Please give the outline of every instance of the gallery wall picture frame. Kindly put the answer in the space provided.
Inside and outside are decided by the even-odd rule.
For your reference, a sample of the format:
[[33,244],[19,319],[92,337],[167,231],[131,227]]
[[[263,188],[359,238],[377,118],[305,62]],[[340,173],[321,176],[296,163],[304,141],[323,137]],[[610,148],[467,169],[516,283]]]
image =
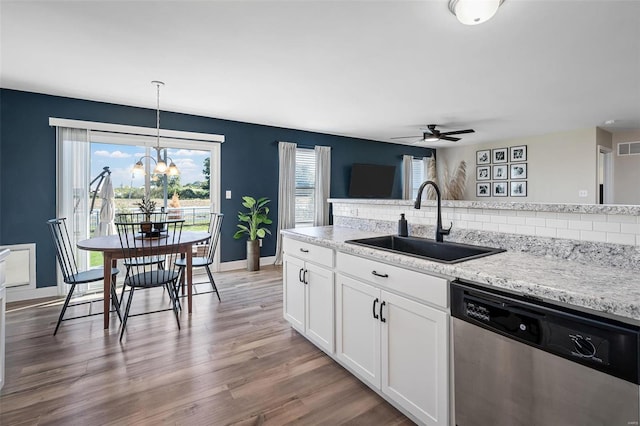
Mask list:
[[491,178],[491,166],[477,166],[476,180],[480,181],[485,180],[490,180]]
[[527,161],[527,145],[522,145],[520,146],[516,146],[510,147],[510,162],[523,162]]
[[508,161],[508,148],[500,148],[496,149],[492,149],[492,161],[494,164],[507,163]]
[[495,197],[506,197],[508,194],[508,182],[504,181],[506,182],[493,182],[493,185],[492,190],[493,188],[492,195]]
[[511,181],[510,184],[510,196],[513,197],[526,197],[527,195],[527,181]]
[[492,167],[493,173],[493,180],[504,180],[508,179],[508,167],[505,163],[504,165],[495,165]]
[[489,182],[480,182],[482,183],[477,183],[476,190],[476,196],[479,197],[490,197],[491,195],[491,183]]
[[491,162],[491,151],[489,150],[480,150],[476,152],[476,163],[477,165],[481,165],[490,164]]
[[527,179],[527,163],[511,163],[510,166],[510,179],[517,179],[515,180],[523,179]]

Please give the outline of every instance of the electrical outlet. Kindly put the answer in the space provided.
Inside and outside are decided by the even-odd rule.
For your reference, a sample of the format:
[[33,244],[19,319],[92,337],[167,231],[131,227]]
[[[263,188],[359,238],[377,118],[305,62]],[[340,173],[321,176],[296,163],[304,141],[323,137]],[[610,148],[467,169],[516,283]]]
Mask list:
[[261,239],[259,239],[259,247],[262,247],[263,240]]
[[225,198],[227,199],[231,199],[231,190],[226,190],[225,193]]
[[583,197],[583,198],[588,196],[588,191],[586,190],[579,190],[579,194],[578,195],[579,197]]

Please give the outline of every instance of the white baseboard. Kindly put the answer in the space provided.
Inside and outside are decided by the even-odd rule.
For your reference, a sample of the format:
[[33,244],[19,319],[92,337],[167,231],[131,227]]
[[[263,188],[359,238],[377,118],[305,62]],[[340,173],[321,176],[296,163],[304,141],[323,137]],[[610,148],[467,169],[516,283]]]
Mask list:
[[31,289],[7,288],[7,302],[12,302],[42,298],[50,297],[54,297],[58,296],[58,290],[56,286],[49,286],[51,287],[46,287]]
[[[247,260],[237,260],[239,261],[221,262],[219,266],[219,271],[223,272],[226,271],[238,270],[247,268]],[[260,265],[262,266],[273,265],[275,261],[275,256],[270,256],[266,257],[260,257]]]
[[[58,296],[58,290],[56,286],[47,287],[32,289],[21,289],[16,287],[12,288],[11,287],[7,288],[7,302],[11,302],[34,299]],[[239,261],[221,262],[218,270],[222,272],[227,271],[246,269],[247,265],[247,260],[237,260]],[[262,266],[273,265],[275,261],[275,256],[260,257],[260,265]],[[194,275],[204,274],[203,270],[198,273],[194,271]]]

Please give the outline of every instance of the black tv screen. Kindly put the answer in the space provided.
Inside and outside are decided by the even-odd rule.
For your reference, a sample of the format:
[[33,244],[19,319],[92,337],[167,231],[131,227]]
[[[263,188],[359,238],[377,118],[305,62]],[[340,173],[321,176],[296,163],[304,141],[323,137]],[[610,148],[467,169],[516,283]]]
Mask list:
[[349,197],[354,198],[390,198],[392,194],[396,167],[387,165],[363,164],[352,164],[349,192]]

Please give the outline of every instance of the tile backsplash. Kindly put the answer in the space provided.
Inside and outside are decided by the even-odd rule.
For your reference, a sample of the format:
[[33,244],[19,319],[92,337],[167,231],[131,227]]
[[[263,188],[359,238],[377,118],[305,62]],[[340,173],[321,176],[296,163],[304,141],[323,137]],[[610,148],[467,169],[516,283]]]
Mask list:
[[[508,208],[509,204],[487,203],[474,203],[449,201],[443,202],[442,213],[443,226],[448,227],[452,222],[454,229],[484,231],[548,238],[567,239],[581,241],[640,246],[640,215],[636,206],[621,206],[611,209],[588,205],[544,205],[511,203],[512,208]],[[365,200],[332,199],[334,223],[342,218],[390,221],[397,221],[403,212],[409,224],[420,225],[436,225],[436,207],[434,202],[425,201],[419,210],[413,208],[413,202],[406,200]],[[530,210],[525,210],[522,206],[529,206]],[[607,213],[610,209],[615,213]]]

